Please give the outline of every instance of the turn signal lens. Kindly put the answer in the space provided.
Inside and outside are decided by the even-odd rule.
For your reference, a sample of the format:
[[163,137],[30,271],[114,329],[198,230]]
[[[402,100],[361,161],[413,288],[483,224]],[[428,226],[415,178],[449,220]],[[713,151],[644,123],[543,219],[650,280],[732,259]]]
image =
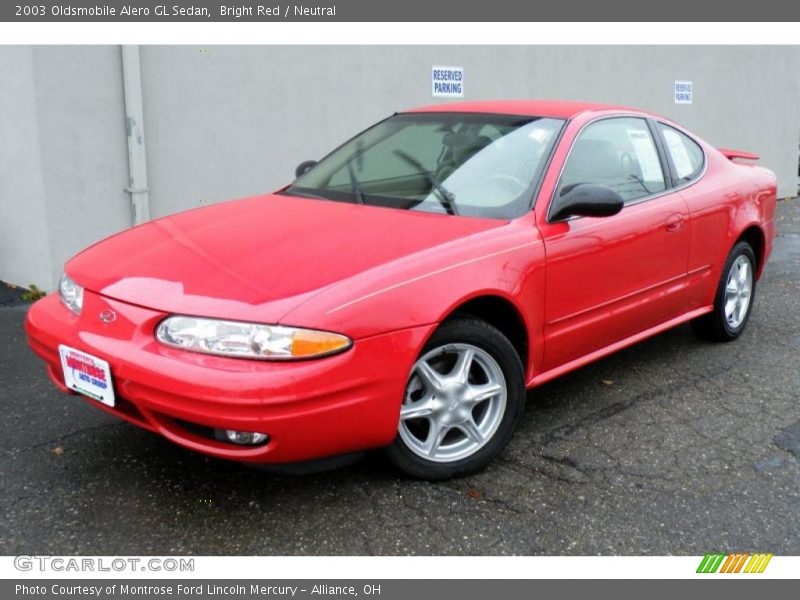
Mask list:
[[156,330],[156,338],[162,344],[191,351],[221,356],[267,360],[290,360],[321,357],[347,350],[353,342],[346,336],[334,333],[307,329],[175,315],[167,318],[159,324]]
[[318,331],[304,330],[297,330],[292,338],[291,351],[292,356],[297,357],[307,357],[336,352],[349,346],[350,340],[341,335]]

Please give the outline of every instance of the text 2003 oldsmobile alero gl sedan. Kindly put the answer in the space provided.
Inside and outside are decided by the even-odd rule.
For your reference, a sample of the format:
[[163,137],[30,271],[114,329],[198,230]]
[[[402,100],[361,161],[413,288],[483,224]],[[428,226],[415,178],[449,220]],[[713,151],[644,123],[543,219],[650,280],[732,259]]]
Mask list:
[[397,114],[364,131],[318,162],[301,163],[295,182],[275,193],[206,207],[150,222],[94,245],[68,262],[58,292],[33,305],[26,321],[31,346],[46,362],[52,380],[63,390],[87,395],[100,407],[186,447],[219,457],[257,464],[299,463],[385,446],[395,465],[418,477],[437,479],[462,475],[483,467],[505,447],[521,414],[526,390],[668,328],[690,320],[698,334],[720,341],[737,339],[748,321],[757,282],[773,244],[776,183],[772,172],[751,164],[754,154],[716,149],[667,119],[626,108],[562,102],[509,101],[438,105]]

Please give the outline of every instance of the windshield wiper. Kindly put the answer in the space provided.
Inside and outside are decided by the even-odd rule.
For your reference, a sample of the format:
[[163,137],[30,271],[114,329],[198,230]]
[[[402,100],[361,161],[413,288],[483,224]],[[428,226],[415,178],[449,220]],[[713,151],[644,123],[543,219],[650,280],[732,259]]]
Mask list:
[[356,200],[359,204],[366,204],[362,187],[356,176],[351,162],[348,161],[347,166],[348,171],[351,184],[351,188],[353,193]]
[[459,215],[456,205],[454,194],[445,188],[439,180],[425,168],[423,164],[415,158],[402,150],[398,149],[394,153],[419,170],[422,175],[428,180],[434,190],[438,192],[441,197],[440,201],[447,212],[452,215]]

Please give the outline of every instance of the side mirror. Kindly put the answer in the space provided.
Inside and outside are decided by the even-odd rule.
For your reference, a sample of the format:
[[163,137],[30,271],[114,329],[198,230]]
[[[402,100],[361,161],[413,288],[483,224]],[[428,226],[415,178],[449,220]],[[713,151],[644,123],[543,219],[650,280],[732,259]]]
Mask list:
[[313,160],[307,160],[302,162],[296,167],[295,172],[296,177],[299,177],[307,172],[317,164],[317,161]]
[[550,217],[550,221],[558,221],[573,216],[591,216],[598,217],[611,216],[620,212],[624,205],[624,200],[617,192],[605,186],[579,183],[568,187],[562,191],[562,195],[555,199],[553,203],[553,209]]

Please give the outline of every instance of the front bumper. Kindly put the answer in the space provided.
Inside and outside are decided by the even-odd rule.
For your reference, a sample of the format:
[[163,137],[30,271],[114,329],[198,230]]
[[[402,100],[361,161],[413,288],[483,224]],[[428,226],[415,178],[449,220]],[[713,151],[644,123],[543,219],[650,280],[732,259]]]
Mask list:
[[[63,392],[74,393],[66,388],[57,346],[64,344],[97,356],[110,364],[117,402],[113,409],[87,398],[88,401],[108,412],[161,435],[182,446],[217,457],[256,463],[282,463],[303,461],[388,445],[396,435],[401,400],[408,374],[420,348],[434,326],[425,325],[353,341],[353,347],[342,354],[314,360],[286,363],[234,359],[196,354],[162,346],[153,337],[154,328],[166,314],[93,294],[86,290],[81,316],[75,316],[62,306],[55,293],[34,304],[27,315],[26,328],[31,348],[45,361],[50,378]],[[232,429],[268,433],[269,443],[249,448],[221,441],[202,433],[206,429]],[[118,316],[113,323],[103,323],[97,315],[110,308]]]

